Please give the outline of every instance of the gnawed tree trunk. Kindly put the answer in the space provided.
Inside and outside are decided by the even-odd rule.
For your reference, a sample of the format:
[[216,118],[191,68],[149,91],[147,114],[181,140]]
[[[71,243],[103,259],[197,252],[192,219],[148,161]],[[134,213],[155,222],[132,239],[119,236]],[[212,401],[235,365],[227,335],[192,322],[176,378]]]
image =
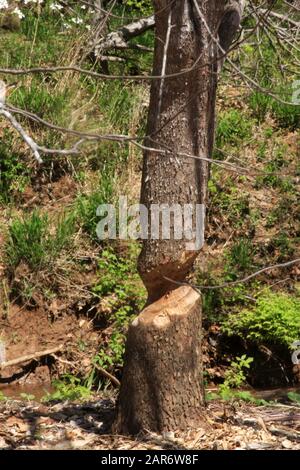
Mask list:
[[170,431],[176,429],[185,429],[187,421],[191,427],[198,427],[202,418],[201,356],[200,343],[201,326],[200,307],[200,295],[190,287],[182,286],[148,306],[133,322],[129,327],[125,363],[119,407],[121,411],[118,416],[117,428],[126,433],[135,434],[142,430]]
[[[219,38],[222,49],[228,49],[240,22],[244,0],[211,0],[154,0],[155,11],[156,37],[153,75],[166,77],[152,82],[146,144],[150,149],[144,152],[141,202],[146,205],[151,215],[153,204],[180,205],[190,204],[194,206],[207,203],[207,187],[209,168],[207,161],[191,158],[183,158],[180,154],[211,158],[214,136],[215,104],[218,70],[222,61],[222,54],[212,37]],[[201,363],[200,359],[201,343],[201,311],[199,295],[190,288],[177,286],[173,281],[183,282],[201,248],[196,241],[201,238],[194,224],[192,241],[186,232],[180,240],[175,239],[173,233],[170,240],[152,239],[145,240],[139,260],[139,272],[148,291],[148,305],[130,327],[126,347],[125,367],[120,392],[116,425],[117,431],[134,433],[147,429],[159,432],[187,428],[199,424],[204,399],[201,387]],[[190,249],[191,242],[195,244],[194,249]],[[154,150],[164,150],[163,154]]]

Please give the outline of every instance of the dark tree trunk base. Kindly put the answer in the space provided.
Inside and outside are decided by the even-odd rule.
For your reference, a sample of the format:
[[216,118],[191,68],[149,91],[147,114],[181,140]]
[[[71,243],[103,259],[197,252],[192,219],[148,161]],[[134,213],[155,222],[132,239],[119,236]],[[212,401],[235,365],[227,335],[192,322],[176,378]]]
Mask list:
[[119,433],[126,434],[135,434],[145,431],[163,432],[167,431],[184,430],[199,427],[203,421],[203,408],[204,400],[201,380],[202,374],[201,349],[201,308],[200,295],[190,287],[182,286],[166,295],[146,308],[142,312],[132,323],[129,328],[126,346],[125,365],[122,381],[114,430]]

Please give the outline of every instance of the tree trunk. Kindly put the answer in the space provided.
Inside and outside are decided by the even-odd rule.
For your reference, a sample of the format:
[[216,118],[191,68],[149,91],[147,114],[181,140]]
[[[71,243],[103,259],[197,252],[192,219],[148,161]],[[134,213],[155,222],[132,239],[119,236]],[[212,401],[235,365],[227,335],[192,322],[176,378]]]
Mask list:
[[116,428],[123,433],[136,434],[144,430],[150,430],[160,432],[186,428],[187,423],[192,427],[197,427],[201,423],[202,417],[201,355],[200,342],[201,325],[200,304],[200,295],[191,288],[186,286],[182,286],[147,307],[133,322],[129,327],[126,350],[125,365],[121,386],[119,406]]
[[[141,200],[152,216],[154,204],[178,205],[182,208],[186,205],[205,205],[207,201],[207,187],[209,168],[207,161],[193,158],[183,158],[181,154],[211,158],[214,137],[215,103],[218,71],[223,60],[221,50],[215,42],[219,38],[222,49],[228,49],[240,22],[244,0],[231,0],[155,0],[156,40],[154,58],[154,76],[168,76],[152,82],[146,144],[149,149],[144,152]],[[186,429],[201,421],[201,409],[204,399],[199,385],[201,364],[200,357],[201,348],[199,295],[190,288],[180,288],[172,281],[183,282],[201,248],[197,242],[201,237],[198,230],[204,230],[203,224],[199,227],[194,217],[192,231],[185,231],[179,240],[171,230],[171,239],[163,239],[161,232],[158,239],[145,239],[137,267],[148,291],[148,306],[130,326],[126,348],[125,366],[118,406],[117,429],[121,432],[135,432],[145,429],[160,431],[180,428]],[[175,215],[171,224],[174,230]],[[160,219],[160,229],[164,228]]]
[[[178,152],[206,158],[211,158],[214,137],[215,107],[219,52],[210,35],[217,37],[220,29],[222,45],[227,49],[239,24],[239,15],[236,2],[214,0],[197,2],[209,29],[205,26],[192,0],[169,2],[165,0],[156,0],[155,5],[158,12],[155,17],[156,27],[156,44],[154,60],[154,75],[179,74],[178,76],[154,81],[152,85],[148,123],[146,146],[157,149],[167,149],[164,155],[149,151],[145,151],[143,169],[141,202],[146,205],[151,213],[151,204],[178,204],[182,207],[186,204],[201,204],[205,205],[207,201],[207,184],[209,172],[208,162],[189,158],[179,157]],[[154,240],[150,238],[145,240],[139,262],[139,272],[148,290],[150,303],[175,286],[170,282],[166,282],[164,276],[177,281],[184,280],[200,250],[201,246],[194,250],[186,250],[187,243],[193,242],[196,246],[196,225],[193,225],[194,237],[191,241],[184,236],[181,240]],[[190,72],[182,74],[182,71],[192,69]]]

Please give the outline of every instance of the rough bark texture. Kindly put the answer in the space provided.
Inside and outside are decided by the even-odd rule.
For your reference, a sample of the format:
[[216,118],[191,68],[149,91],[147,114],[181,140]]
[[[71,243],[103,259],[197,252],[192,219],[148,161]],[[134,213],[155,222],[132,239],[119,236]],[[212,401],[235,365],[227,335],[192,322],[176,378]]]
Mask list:
[[[240,21],[242,0],[174,0],[155,0],[156,41],[154,59],[154,76],[176,75],[152,81],[146,145],[152,148],[144,153],[141,201],[151,211],[151,204],[181,205],[192,204],[206,204],[209,167],[207,161],[179,157],[179,152],[207,158],[211,156],[214,136],[215,102],[218,72],[224,58],[214,39],[219,35],[222,50],[227,50]],[[162,431],[188,428],[199,425],[203,414],[203,395],[200,384],[201,376],[201,329],[200,296],[190,287],[178,287],[173,281],[184,281],[199,251],[198,247],[191,251],[186,248],[191,241],[187,236],[177,241],[171,231],[171,239],[146,239],[139,260],[139,272],[148,291],[148,305],[129,328],[124,369],[115,428],[122,433],[136,433],[143,430]],[[164,154],[159,154],[152,149],[166,150]]]
[[[177,156],[179,152],[211,158],[214,137],[215,103],[219,54],[217,48],[191,0],[183,0],[172,2],[164,0],[156,0],[155,5],[156,40],[154,62],[154,75],[175,74],[180,73],[178,77],[156,80],[152,83],[147,133],[149,137],[146,141],[147,147],[167,149],[164,156],[147,150],[144,155],[141,202],[149,208],[151,204],[205,204],[207,200],[207,183],[209,171],[207,162]],[[149,293],[150,303],[175,286],[165,281],[164,276],[180,281],[184,280],[200,250],[188,251],[185,244],[190,240],[145,240],[139,262],[139,271]],[[216,36],[220,29],[222,46],[228,48],[239,23],[240,11],[238,3],[218,0],[197,1],[212,34]],[[181,72],[192,68],[192,71],[182,74]]]
[[192,288],[184,286],[177,289],[146,308],[133,322],[129,329],[126,348],[125,366],[119,399],[118,415],[115,426],[118,432],[133,434],[146,430],[161,432],[187,428],[187,422],[189,427],[198,427],[203,417],[201,406],[202,402],[200,332],[201,332],[200,297]]

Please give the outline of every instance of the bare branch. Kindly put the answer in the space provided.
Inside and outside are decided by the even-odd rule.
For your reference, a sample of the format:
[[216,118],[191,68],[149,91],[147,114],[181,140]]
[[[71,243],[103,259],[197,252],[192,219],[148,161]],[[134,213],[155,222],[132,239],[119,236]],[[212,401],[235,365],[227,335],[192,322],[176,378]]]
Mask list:
[[45,356],[50,355],[62,350],[64,345],[61,345],[41,351],[36,352],[32,354],[22,356],[18,358],[8,361],[0,363],[0,369],[2,369],[13,366],[18,365],[25,362],[38,359]]
[[215,286],[194,285],[187,282],[185,283],[181,283],[166,277],[166,280],[173,283],[177,285],[187,285],[192,287],[197,290],[212,290],[228,288],[232,287],[239,284],[245,283],[256,277],[261,274],[275,269],[281,269],[289,267],[300,263],[300,258],[287,262],[266,267],[255,272],[250,275],[246,276],[245,278]]

